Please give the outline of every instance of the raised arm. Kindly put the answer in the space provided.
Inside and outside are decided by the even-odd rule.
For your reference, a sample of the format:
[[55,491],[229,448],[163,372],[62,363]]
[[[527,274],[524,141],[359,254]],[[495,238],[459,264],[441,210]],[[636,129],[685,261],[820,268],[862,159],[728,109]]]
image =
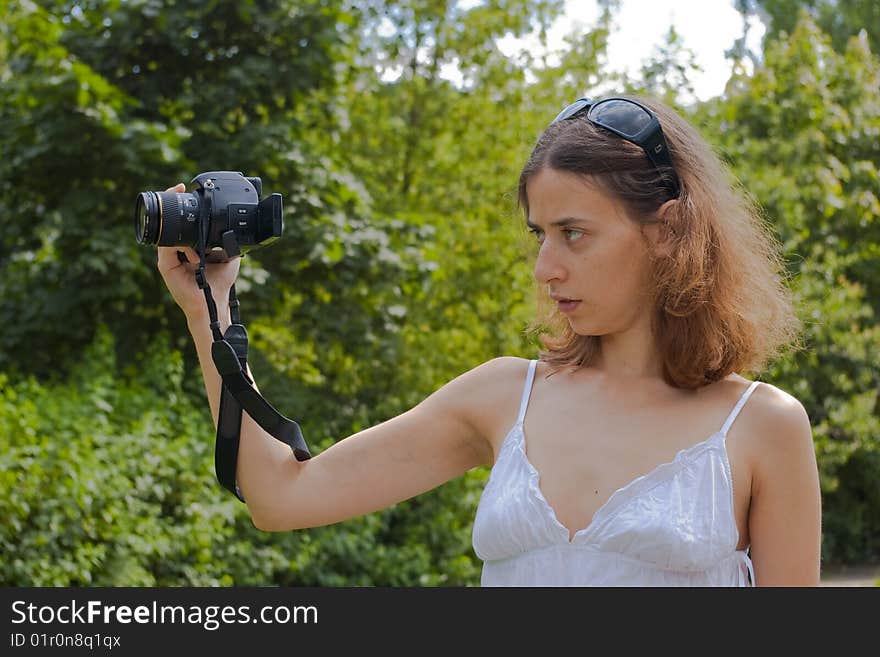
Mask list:
[[479,429],[480,400],[494,379],[499,359],[487,362],[453,379],[411,409],[393,418],[341,440],[308,461],[298,463],[291,457],[281,467],[275,480],[274,501],[261,510],[260,525],[262,529],[278,531],[330,524],[382,509],[430,490],[480,465],[492,463],[492,448]]
[[[247,414],[243,415],[238,459],[237,480],[255,525],[262,530],[278,531],[331,524],[381,509],[432,489],[477,466],[492,463],[492,445],[485,435],[487,398],[509,359],[499,358],[488,361],[450,381],[413,408],[400,415],[344,439],[309,460],[298,462],[288,447],[262,430]],[[184,310],[196,346],[215,427],[217,421],[221,383],[210,355],[212,339],[202,294],[194,283],[191,265],[177,261],[176,249],[159,248],[159,269],[177,303]],[[216,299],[224,300],[238,270],[238,262],[209,266],[208,275]],[[222,302],[217,306],[223,332],[229,324],[228,307]],[[196,255],[189,249],[181,249],[193,261]]]
[[[242,424],[237,475],[239,484],[255,525],[262,530],[279,531],[331,524],[381,509],[437,487],[475,467],[492,462],[492,448],[479,429],[480,400],[494,379],[498,358],[456,377],[413,408],[400,415],[341,440],[309,460],[298,462],[287,447],[267,434],[245,414]],[[213,411],[219,397],[220,381],[210,357],[210,331],[193,330]]]

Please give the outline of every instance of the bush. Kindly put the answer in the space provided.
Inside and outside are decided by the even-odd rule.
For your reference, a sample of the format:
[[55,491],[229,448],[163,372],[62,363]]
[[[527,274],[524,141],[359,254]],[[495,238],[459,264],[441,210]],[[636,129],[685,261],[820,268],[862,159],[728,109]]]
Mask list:
[[[16,382],[0,373],[0,484],[7,493],[0,500],[0,584],[6,586],[71,586],[380,585],[403,586],[476,583],[479,575],[469,544],[468,510],[454,503],[463,499],[475,508],[476,474],[416,500],[334,526],[277,534],[256,531],[245,507],[218,485],[213,472],[213,427],[205,399],[194,400],[184,392],[184,369],[181,354],[161,352],[164,336],[154,336],[154,346],[122,376],[117,373],[114,336],[103,328],[68,381],[44,384],[32,378]],[[435,518],[433,498],[438,496],[447,513]]]

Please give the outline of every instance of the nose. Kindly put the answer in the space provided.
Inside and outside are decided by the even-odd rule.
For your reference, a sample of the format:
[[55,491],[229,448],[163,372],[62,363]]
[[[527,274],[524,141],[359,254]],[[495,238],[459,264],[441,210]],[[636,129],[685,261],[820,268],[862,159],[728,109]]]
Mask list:
[[559,252],[559,247],[554,246],[550,240],[545,239],[541,245],[535,263],[534,272],[535,280],[542,284],[545,284],[555,280],[560,281],[564,281],[567,274],[567,270],[564,264],[562,255]]

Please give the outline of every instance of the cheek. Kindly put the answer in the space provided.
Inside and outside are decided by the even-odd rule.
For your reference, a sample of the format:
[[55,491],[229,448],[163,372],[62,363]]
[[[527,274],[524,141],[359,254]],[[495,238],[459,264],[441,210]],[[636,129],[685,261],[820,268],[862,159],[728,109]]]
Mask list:
[[649,274],[645,267],[639,260],[639,252],[635,250],[616,249],[603,254],[597,254],[596,258],[585,259],[586,287],[587,294],[598,302],[616,305],[623,303],[630,304],[645,291]]

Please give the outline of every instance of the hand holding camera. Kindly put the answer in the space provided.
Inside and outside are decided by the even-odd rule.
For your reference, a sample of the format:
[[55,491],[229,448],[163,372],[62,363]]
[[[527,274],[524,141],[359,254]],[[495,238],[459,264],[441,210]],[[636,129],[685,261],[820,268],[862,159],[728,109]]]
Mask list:
[[238,257],[252,249],[270,244],[280,237],[283,228],[281,195],[276,193],[260,200],[262,185],[260,178],[243,176],[240,172],[214,171],[200,174],[193,179],[194,191],[188,194],[183,183],[162,192],[144,191],[138,196],[135,214],[135,237],[140,244],[158,244],[158,268],[175,300],[190,320],[204,317],[206,308],[195,276],[200,260],[199,254],[204,254],[206,279],[222,309],[237,275],[240,263]]
[[[198,266],[199,258],[194,249],[188,246],[172,247],[158,246],[158,268],[166,285],[175,301],[185,314],[189,322],[206,320],[207,310],[204,297],[196,282],[195,275]],[[206,267],[206,276],[219,306],[224,306],[230,290],[236,279],[240,266],[241,258],[234,258],[225,263],[209,263]],[[185,185],[181,183],[174,187],[168,188],[166,192],[184,193]],[[221,316],[225,316],[225,312],[220,312]]]

